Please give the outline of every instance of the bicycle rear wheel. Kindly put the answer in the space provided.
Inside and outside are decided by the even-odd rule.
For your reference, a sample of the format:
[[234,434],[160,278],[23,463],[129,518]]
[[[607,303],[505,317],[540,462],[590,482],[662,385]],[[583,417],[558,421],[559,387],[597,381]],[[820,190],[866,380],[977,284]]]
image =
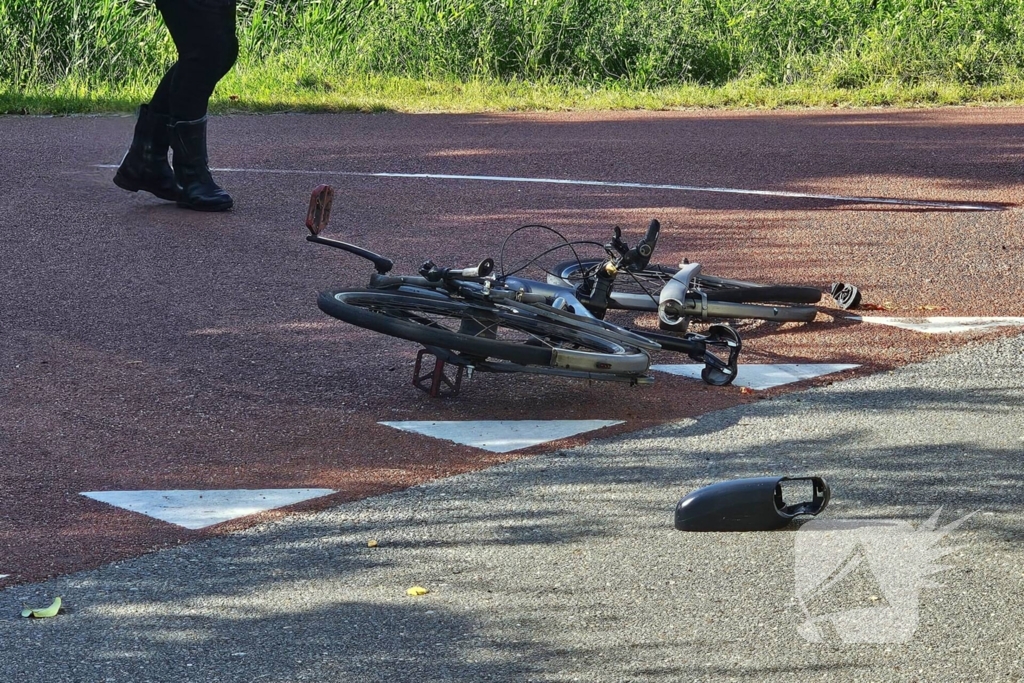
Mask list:
[[646,353],[603,336],[599,327],[591,330],[522,312],[511,306],[469,302],[431,293],[339,289],[320,293],[317,305],[327,314],[354,325],[428,346],[459,352],[471,359],[498,359],[525,366],[555,367],[577,372],[624,375],[641,375],[649,368],[650,358]]

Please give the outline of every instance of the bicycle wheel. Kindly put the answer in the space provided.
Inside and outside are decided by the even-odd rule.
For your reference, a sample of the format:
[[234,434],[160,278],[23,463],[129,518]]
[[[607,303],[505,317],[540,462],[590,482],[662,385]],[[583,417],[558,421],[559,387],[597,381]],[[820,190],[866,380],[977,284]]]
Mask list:
[[[745,281],[698,274],[695,278],[696,290],[705,292],[710,300],[755,303],[813,304],[820,301],[823,292],[815,287],[766,285]],[[615,291],[654,297],[679,269],[661,265],[651,264],[639,271],[620,271],[615,283]],[[557,264],[548,277],[548,283],[575,286],[594,273],[597,267],[604,263],[604,259],[585,259],[581,261],[571,261]]]
[[320,293],[317,305],[327,314],[354,325],[429,346],[455,351],[480,360],[494,358],[525,366],[555,367],[578,372],[628,375],[645,373],[651,359],[645,352],[614,341],[601,334],[600,328],[588,329],[578,324],[573,326],[522,312],[510,305],[491,305],[457,300],[433,293],[338,289]]

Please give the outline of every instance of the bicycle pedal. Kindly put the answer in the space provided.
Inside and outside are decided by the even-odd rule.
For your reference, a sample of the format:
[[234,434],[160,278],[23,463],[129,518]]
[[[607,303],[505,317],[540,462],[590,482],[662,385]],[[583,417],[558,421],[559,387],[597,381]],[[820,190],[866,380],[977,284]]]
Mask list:
[[[431,398],[444,397],[456,397],[460,390],[464,366],[458,364],[454,377],[449,377],[445,370],[448,363],[427,349],[421,349],[417,354],[414,368],[413,385],[417,388],[427,393]],[[426,354],[434,358],[433,367],[421,375],[422,360]]]
[[830,293],[838,306],[842,309],[846,310],[857,307],[861,301],[861,292],[856,286],[846,283],[837,282],[832,284],[830,289]]
[[313,236],[317,236],[326,229],[329,222],[334,193],[334,189],[329,185],[319,185],[312,191],[305,225]]

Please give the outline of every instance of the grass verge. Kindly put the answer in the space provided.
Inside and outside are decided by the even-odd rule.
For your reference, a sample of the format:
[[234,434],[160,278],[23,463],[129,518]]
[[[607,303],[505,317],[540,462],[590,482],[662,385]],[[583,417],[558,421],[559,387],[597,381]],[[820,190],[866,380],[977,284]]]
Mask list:
[[[314,79],[297,73],[239,70],[223,80],[210,104],[214,113],[242,112],[259,113],[282,112],[492,112],[588,110],[666,110],[692,108],[755,108],[759,109],[897,106],[902,107],[969,105],[1024,104],[1024,82],[977,86],[936,81],[912,85],[884,81],[855,88],[841,88],[808,84],[773,86],[750,80],[735,80],[720,86],[676,85],[642,89],[624,87],[614,84],[585,87],[549,83],[437,80],[396,77],[318,77]],[[51,114],[128,113],[150,96],[152,85],[138,83],[98,91],[70,82],[24,89],[0,89],[0,114]]]
[[[528,0],[237,0],[238,64],[217,91],[213,110],[269,111],[302,110],[482,111],[712,107],[909,106],[1024,102],[1024,1],[1012,0]],[[176,51],[153,0],[0,0],[0,111],[42,113],[127,111],[148,98],[157,80],[176,57]]]

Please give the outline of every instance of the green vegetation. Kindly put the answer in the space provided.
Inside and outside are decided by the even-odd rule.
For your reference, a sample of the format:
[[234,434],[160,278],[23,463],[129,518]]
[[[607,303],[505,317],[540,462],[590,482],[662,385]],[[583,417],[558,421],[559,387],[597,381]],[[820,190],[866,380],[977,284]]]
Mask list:
[[[215,94],[215,109],[278,110],[282,109],[451,110],[586,108],[655,108],[693,106],[811,106],[1024,101],[1024,3],[1020,0],[239,0],[240,60]],[[0,0],[0,111],[54,112],[128,110],[148,96],[174,55],[174,47],[150,0]]]

